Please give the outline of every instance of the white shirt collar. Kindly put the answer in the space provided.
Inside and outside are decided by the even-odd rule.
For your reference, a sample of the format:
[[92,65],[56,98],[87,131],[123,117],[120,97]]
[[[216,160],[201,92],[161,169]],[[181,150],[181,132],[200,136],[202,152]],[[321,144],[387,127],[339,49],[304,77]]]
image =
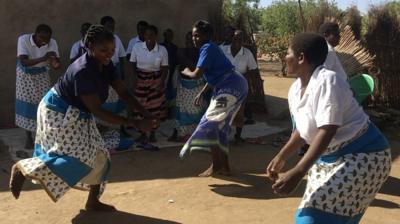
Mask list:
[[333,46],[328,43],[330,42],[327,42],[328,48],[328,50],[334,50],[334,47]]
[[[304,96],[309,95],[314,88],[317,82],[317,78],[320,71],[320,70],[324,68],[324,66],[323,65],[319,65],[314,71],[310,78],[309,82],[302,98],[303,100],[304,98]],[[296,90],[296,95],[300,97],[301,87],[301,80],[299,80]]]
[[310,79],[304,94],[305,95],[311,94],[310,93],[314,88],[317,83],[318,73],[319,75],[320,70],[324,68],[323,65],[321,65],[317,67],[314,71]]
[[136,42],[142,42],[139,37],[140,36],[137,36],[133,38],[133,41]]
[[[231,50],[231,45],[227,45],[229,46],[226,46],[227,52],[229,54],[233,56]],[[238,55],[239,54],[240,55],[244,55],[244,50],[243,45],[237,54]]]
[[[36,46],[37,48],[41,48],[37,46],[33,39],[33,35],[35,34],[31,34],[29,39],[30,43],[32,46]],[[48,44],[41,46],[42,47],[50,45],[49,44],[48,42]]]
[[143,49],[144,49],[150,52],[155,51],[158,52],[159,50],[159,46],[157,42],[154,47],[151,51],[149,51],[147,47],[146,42],[142,42],[142,45]]
[[34,41],[33,39],[33,35],[35,34],[31,34],[29,40],[30,40],[30,44],[33,46],[36,46],[37,48],[37,46]]

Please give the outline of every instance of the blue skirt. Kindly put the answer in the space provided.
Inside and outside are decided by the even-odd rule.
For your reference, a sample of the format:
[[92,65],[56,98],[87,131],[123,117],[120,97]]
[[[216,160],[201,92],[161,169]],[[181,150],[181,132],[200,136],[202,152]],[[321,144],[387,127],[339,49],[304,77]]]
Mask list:
[[94,117],[90,114],[82,111],[75,107],[69,105],[62,97],[58,95],[53,88],[46,95],[40,103],[38,108],[37,131],[35,142],[35,150],[32,158],[21,160],[13,166],[13,172],[18,170],[22,172],[24,176],[32,180],[36,183],[40,183],[54,202],[58,201],[71,187],[85,190],[89,190],[90,185],[101,184],[101,193],[104,189],[110,164],[110,159],[109,154],[105,147],[104,142],[97,128]]
[[359,223],[366,210],[383,184],[389,176],[391,164],[391,155],[389,145],[382,133],[372,123],[368,123],[353,138],[334,147],[328,148],[326,153],[312,166],[307,175],[308,183],[303,198],[297,211],[295,217],[297,224],[310,224],[314,223],[339,224],[354,224]]
[[35,132],[36,130],[37,109],[40,101],[50,88],[50,79],[48,71],[48,67],[27,67],[22,65],[20,61],[18,61],[16,71],[16,98],[15,109],[16,117],[15,121],[17,126],[29,131]]
[[206,112],[203,116],[194,132],[182,149],[180,153],[180,157],[184,157],[189,152],[196,150],[201,150],[210,152],[212,148],[217,147],[226,153],[229,153],[228,142],[229,144],[228,138],[231,128],[232,121],[246,97],[248,92],[248,85],[246,79],[242,76],[233,71],[232,71],[230,75],[215,86],[214,85],[213,93],[210,104]]

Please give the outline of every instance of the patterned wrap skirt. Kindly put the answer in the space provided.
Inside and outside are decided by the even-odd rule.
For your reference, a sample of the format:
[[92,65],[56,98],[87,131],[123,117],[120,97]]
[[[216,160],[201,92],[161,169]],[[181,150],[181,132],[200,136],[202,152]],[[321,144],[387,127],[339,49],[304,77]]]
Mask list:
[[[107,149],[111,152],[123,151],[127,150],[135,143],[133,139],[129,136],[125,136],[120,133],[120,126],[109,123],[100,119],[96,118],[97,123],[102,137],[105,143]],[[106,101],[102,106],[102,108],[111,112],[117,115],[126,116],[125,104],[119,97],[116,91],[111,87],[109,87],[108,97]]]
[[192,134],[199,122],[205,111],[206,107],[206,100],[202,100],[201,105],[196,107],[194,104],[194,99],[198,93],[202,90],[205,84],[203,79],[196,80],[192,79],[186,79],[179,76],[178,80],[175,113],[175,124],[177,132],[179,137],[184,137]]
[[36,123],[37,119],[37,111],[39,103],[45,94],[49,91],[50,87],[50,79],[48,71],[49,71],[48,67],[24,67],[18,59],[16,71],[16,99],[15,108],[16,114],[15,121],[17,126],[29,131],[35,132],[37,127]]
[[[166,118],[167,116],[166,106],[165,85],[162,81],[160,72],[146,72],[138,70],[137,75],[137,80],[136,87],[134,91],[135,96],[141,105],[152,114],[161,120]],[[160,91],[159,87],[162,83],[163,87]]]
[[296,213],[295,218],[297,224],[309,224],[313,223],[336,224],[344,223],[349,224],[359,223],[370,203],[374,200],[375,196],[389,175],[391,167],[391,153],[388,142],[383,135],[373,123],[368,122],[359,132],[358,134],[349,140],[327,150],[327,152],[312,166],[307,175],[308,181],[304,195],[299,207]]
[[229,142],[228,137],[231,130],[231,124],[235,116],[246,97],[248,92],[248,85],[246,79],[242,76],[234,71],[229,71],[231,72],[222,75],[227,77],[214,86],[213,93],[209,107],[201,119],[195,131],[186,143],[181,150],[180,155],[181,158],[185,156],[188,152],[192,152],[194,150],[200,150],[210,152],[211,148],[216,147],[220,148],[224,152],[228,154],[229,150],[228,145]]
[[[106,147],[110,152],[123,151],[127,150],[134,144],[134,140],[129,136],[123,136],[120,131],[120,125],[115,125],[97,118],[96,117],[96,121],[102,137],[105,143]],[[126,116],[127,114],[126,107],[123,101],[119,97],[116,91],[110,86],[108,93],[108,97],[106,101],[102,106],[102,108],[115,114],[122,116]],[[120,62],[115,64],[116,72],[123,81],[124,78],[121,72],[121,66]]]
[[106,179],[110,165],[110,159],[109,154],[105,147],[104,142],[96,126],[96,122],[93,116],[67,104],[65,100],[52,88],[45,96],[39,105],[38,112],[38,125],[35,143],[34,157],[18,161],[14,167],[13,172],[20,170],[24,176],[36,183],[40,183],[50,197],[54,202],[58,201],[71,187],[83,190],[89,190],[90,185],[101,185],[99,198],[105,187]]

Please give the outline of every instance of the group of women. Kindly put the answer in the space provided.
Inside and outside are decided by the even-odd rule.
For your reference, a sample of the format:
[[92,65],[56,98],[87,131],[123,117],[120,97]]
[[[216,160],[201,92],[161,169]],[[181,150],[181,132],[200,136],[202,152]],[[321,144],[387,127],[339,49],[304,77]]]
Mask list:
[[[273,182],[272,189],[277,194],[290,194],[306,175],[308,182],[304,196],[296,215],[296,223],[359,223],[362,216],[389,174],[391,163],[389,144],[383,135],[370,120],[354,99],[347,83],[338,73],[327,69],[323,66],[327,56],[328,48],[325,38],[315,33],[302,33],[295,36],[288,47],[286,58],[288,72],[298,77],[290,89],[288,99],[291,113],[294,119],[295,128],[288,142],[270,162],[266,170],[267,177]],[[153,64],[140,65],[141,61],[133,50],[130,60],[136,63],[139,90],[135,93],[137,98],[132,96],[121,81],[111,60],[115,50],[115,36],[100,25],[91,25],[83,41],[87,52],[70,65],[65,73],[39,103],[34,156],[15,163],[10,181],[11,191],[15,198],[19,197],[25,178],[41,184],[51,198],[56,202],[71,187],[90,190],[86,210],[115,211],[114,207],[100,202],[99,198],[104,189],[110,164],[109,155],[97,128],[94,116],[113,124],[135,127],[150,139],[161,117],[142,105],[148,103],[141,99],[150,87],[162,91],[160,84],[166,79],[165,71],[155,71]],[[212,41],[213,29],[208,22],[201,20],[194,24],[191,34],[195,50],[187,34],[186,48],[182,53],[185,62],[179,65],[182,83],[181,92],[194,86],[200,91],[192,100],[201,105],[204,94],[208,89],[212,92],[209,106],[195,129],[180,152],[181,157],[198,150],[210,152],[212,158],[211,165],[199,176],[230,175],[228,136],[232,122],[246,98],[248,87],[246,79],[240,74],[221,48]],[[140,119],[134,120],[116,115],[100,107],[107,98],[110,85],[130,108],[141,115]],[[52,67],[57,67],[57,52],[49,53],[42,51],[37,61],[31,62],[28,53],[19,55],[21,64],[30,69],[40,69],[36,64],[48,61]],[[147,52],[158,59],[158,65],[168,67],[162,56],[163,49],[152,41],[137,45],[133,49]],[[285,163],[290,156],[304,144],[310,144],[309,149],[295,167],[282,174]],[[49,33],[42,35],[40,28],[27,43],[50,48]],[[234,56],[246,54],[246,50],[238,48],[233,42],[227,51]],[[148,34],[150,40],[157,31],[149,27]],[[186,105],[179,98],[177,105]],[[200,90],[199,86],[203,81],[206,85]],[[18,76],[36,76],[22,73]],[[158,100],[150,106],[158,105]]]

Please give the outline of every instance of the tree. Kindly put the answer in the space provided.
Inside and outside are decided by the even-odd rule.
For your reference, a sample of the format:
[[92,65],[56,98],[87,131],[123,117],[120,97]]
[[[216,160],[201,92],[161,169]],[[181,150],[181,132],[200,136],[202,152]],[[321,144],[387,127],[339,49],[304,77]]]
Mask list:
[[222,13],[223,19],[223,23],[227,25],[231,25],[237,28],[245,31],[249,31],[253,29],[255,33],[260,23],[260,13],[258,8],[260,0],[223,0]]
[[329,17],[341,18],[341,12],[333,1],[321,0],[305,0],[301,1],[289,0],[283,0],[281,1],[275,1],[269,6],[267,8],[261,9],[261,23],[259,29],[258,45],[260,54],[266,54],[280,59],[282,64],[282,73],[285,77],[286,73],[284,58],[290,40],[295,34],[305,30],[310,31],[318,31],[319,26]]
[[[257,46],[253,34],[256,33],[260,24],[260,12],[258,8],[259,0],[224,0],[222,7],[223,11],[222,13],[223,17],[222,19],[224,25],[230,25],[236,28],[244,31],[246,37],[245,44],[253,53],[256,58],[257,54]],[[266,111],[264,98],[265,92],[264,94],[263,82],[260,76],[259,71],[258,74],[247,77],[249,85],[249,91],[247,101],[250,104],[256,109],[260,111]]]

